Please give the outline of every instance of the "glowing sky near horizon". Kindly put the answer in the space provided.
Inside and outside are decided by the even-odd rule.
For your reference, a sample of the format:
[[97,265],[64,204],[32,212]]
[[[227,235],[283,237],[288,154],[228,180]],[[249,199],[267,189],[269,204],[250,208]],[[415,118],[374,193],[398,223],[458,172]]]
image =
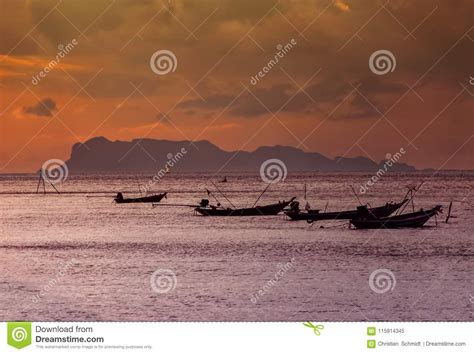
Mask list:
[[[47,0],[37,1],[1,0],[0,43],[0,172],[33,172],[46,160],[54,158],[68,159],[72,144],[102,135],[111,140],[129,140],[142,137],[176,140],[208,140],[225,150],[253,150],[263,145],[288,145],[329,156],[364,156],[377,161],[404,148],[403,162],[422,168],[473,169],[474,132],[473,109],[474,73],[472,66],[474,56],[473,1],[467,1],[365,1],[216,1]],[[176,71],[159,76],[150,69],[150,58],[157,50],[170,50],[177,58]],[[370,54],[382,49],[390,51],[396,59],[394,71],[378,76],[369,67]],[[292,38],[296,44],[253,86],[251,80]],[[37,83],[31,81],[73,40],[78,43]]]

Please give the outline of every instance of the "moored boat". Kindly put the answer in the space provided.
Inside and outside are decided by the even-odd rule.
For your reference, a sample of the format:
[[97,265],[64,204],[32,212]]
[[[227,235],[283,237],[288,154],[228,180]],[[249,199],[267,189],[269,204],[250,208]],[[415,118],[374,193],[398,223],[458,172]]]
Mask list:
[[292,197],[289,201],[280,201],[277,203],[260,206],[257,206],[249,208],[225,208],[219,205],[218,206],[210,205],[208,199],[203,199],[198,207],[195,208],[195,211],[205,216],[255,216],[276,215],[280,212],[296,199],[296,197]]
[[167,194],[166,192],[161,194],[147,196],[143,197],[135,198],[124,198],[122,193],[120,191],[114,199],[115,202],[120,204],[123,203],[159,203]]
[[290,209],[284,213],[292,220],[305,220],[309,221],[328,220],[356,219],[364,209],[372,215],[376,217],[387,217],[397,210],[409,200],[405,198],[402,202],[396,203],[391,202],[379,207],[372,208],[360,207],[354,210],[339,211],[331,212],[321,212],[317,209],[311,209],[304,212],[299,209],[299,202],[294,202],[290,205]]
[[422,209],[417,212],[398,215],[380,218],[376,218],[367,213],[365,217],[350,220],[351,224],[360,229],[374,229],[385,228],[389,229],[400,228],[416,228],[421,227],[432,217],[441,212],[442,206],[437,204],[434,208],[427,210]]

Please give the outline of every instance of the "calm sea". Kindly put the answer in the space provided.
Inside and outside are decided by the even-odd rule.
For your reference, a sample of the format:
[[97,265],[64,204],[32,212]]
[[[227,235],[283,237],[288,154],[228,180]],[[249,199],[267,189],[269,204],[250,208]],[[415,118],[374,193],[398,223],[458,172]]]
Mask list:
[[[429,221],[425,228],[410,230],[350,230],[346,221],[325,221],[312,224],[287,221],[284,216],[216,218],[194,215],[191,207],[113,204],[112,197],[117,191],[125,191],[125,196],[137,196],[138,184],[145,184],[153,176],[71,176],[57,187],[63,194],[35,195],[37,175],[0,175],[0,320],[149,321],[278,321],[439,320],[473,320],[474,303],[473,194],[474,172],[452,172],[433,177],[428,174],[391,174],[384,177],[359,198],[375,206],[402,199],[408,187],[426,181],[415,199],[415,208],[428,208],[438,204],[445,206],[443,214]],[[296,196],[301,200],[307,183],[307,198],[312,207],[332,211],[355,208],[358,204],[350,189],[366,182],[370,174],[342,174],[302,173],[289,175],[285,181],[271,186],[258,204],[270,203]],[[205,188],[216,191],[206,174],[178,174],[167,176],[152,188],[157,192],[169,191],[162,203],[191,204],[208,197]],[[228,174],[228,183],[216,184],[236,206],[251,206],[265,186],[257,174]],[[448,203],[453,201],[452,219],[444,224]],[[227,203],[221,194],[214,194],[223,203]]]

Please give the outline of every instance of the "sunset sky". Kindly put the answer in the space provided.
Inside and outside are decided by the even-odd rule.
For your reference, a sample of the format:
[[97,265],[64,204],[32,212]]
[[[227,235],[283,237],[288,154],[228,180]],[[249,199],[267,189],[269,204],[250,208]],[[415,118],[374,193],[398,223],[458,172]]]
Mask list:
[[[0,91],[0,172],[34,172],[46,160],[53,158],[68,159],[72,145],[100,135],[112,140],[129,140],[143,137],[174,140],[208,140],[225,150],[253,150],[262,145],[286,145],[321,153],[332,158],[339,156],[364,156],[377,161],[404,148],[403,162],[422,168],[474,169],[474,112],[473,108],[474,80],[474,2],[470,0],[313,1],[235,0],[176,1],[142,0],[28,1],[0,0]],[[150,67],[150,57],[159,50],[169,50],[176,56],[176,69],[158,76]],[[392,71],[379,75],[374,73],[369,65],[371,55],[380,49],[393,53]],[[286,44],[295,43],[254,85],[251,81]],[[67,45],[70,50],[43,78],[38,75]]]

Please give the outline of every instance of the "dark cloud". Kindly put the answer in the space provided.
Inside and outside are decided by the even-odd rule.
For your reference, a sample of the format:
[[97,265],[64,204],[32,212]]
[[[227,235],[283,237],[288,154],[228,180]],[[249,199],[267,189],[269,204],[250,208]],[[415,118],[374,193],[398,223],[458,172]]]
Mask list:
[[224,107],[231,103],[235,97],[231,95],[223,94],[211,94],[203,100],[199,98],[187,100],[179,104],[178,107],[183,108],[195,108],[212,109],[216,109]]
[[364,97],[359,94],[355,93],[351,99],[349,104],[349,108],[344,113],[340,113],[335,116],[336,119],[367,119],[376,117],[380,115],[377,110],[378,108],[367,101]]
[[49,98],[45,98],[33,106],[29,106],[23,107],[23,112],[25,113],[34,115],[39,116],[51,117],[53,113],[56,109],[56,103],[53,99]]
[[[323,106],[331,103],[336,104],[341,101],[352,92],[352,98],[348,100],[350,107],[349,111],[337,118],[368,118],[378,115],[377,109],[382,112],[407,89],[407,85],[381,80],[377,77],[367,77],[362,80],[348,83],[339,77],[326,77],[317,82],[304,88],[304,92],[298,88],[289,84],[279,84],[266,88],[249,87],[252,93],[243,94],[236,100],[237,95],[220,93],[216,94],[210,94],[203,99],[199,98],[184,101],[178,107],[184,109],[193,109],[210,110],[223,109],[229,105],[227,112],[233,116],[254,117],[269,113],[282,112],[311,114],[315,112],[323,112]],[[381,100],[381,98],[393,97],[392,100]]]
[[[254,117],[271,112],[277,112],[291,96],[291,86],[286,84],[281,84],[266,88],[259,88],[255,89],[251,87],[249,89],[253,93],[245,93],[236,99],[238,95],[226,94],[211,94],[207,96],[203,100],[199,98],[188,100],[181,103],[178,107],[184,109],[202,109],[209,110],[222,109],[229,106],[228,111],[232,116]],[[289,109],[284,107],[285,111]]]

